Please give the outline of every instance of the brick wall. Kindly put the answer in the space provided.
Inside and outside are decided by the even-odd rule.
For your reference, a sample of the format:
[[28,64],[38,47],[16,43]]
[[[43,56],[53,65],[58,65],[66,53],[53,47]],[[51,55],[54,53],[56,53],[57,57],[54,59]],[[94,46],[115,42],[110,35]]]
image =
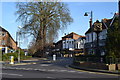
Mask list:
[[[4,30],[0,31],[3,33],[0,33],[1,34],[0,37],[0,47],[8,47],[15,50],[17,49],[17,45],[13,38],[11,36],[8,31]],[[5,44],[3,44],[4,41]],[[3,28],[2,27],[2,29],[3,29]],[[3,34],[5,35],[2,35]]]

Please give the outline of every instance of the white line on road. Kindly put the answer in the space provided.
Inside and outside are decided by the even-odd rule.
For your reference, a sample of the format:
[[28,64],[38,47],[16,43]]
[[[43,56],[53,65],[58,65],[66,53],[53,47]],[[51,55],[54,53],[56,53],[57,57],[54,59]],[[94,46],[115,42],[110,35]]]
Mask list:
[[7,75],[18,76],[24,76],[20,74],[19,74],[7,73],[0,73],[0,74]]
[[50,71],[57,71],[53,69],[51,70],[47,70]]
[[40,71],[47,71],[45,69],[41,69]]
[[59,70],[63,72],[66,71],[68,70],[66,70]]
[[48,78],[52,78],[53,80],[53,77],[45,77]]
[[77,72],[75,71],[67,71],[70,72]]
[[50,66],[50,63],[49,65],[47,64],[42,64],[39,66]]

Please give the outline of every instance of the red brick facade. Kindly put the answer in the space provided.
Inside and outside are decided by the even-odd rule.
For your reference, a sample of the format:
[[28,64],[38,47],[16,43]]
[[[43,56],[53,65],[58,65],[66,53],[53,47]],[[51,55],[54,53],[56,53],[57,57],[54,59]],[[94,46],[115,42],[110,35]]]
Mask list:
[[0,48],[5,48],[15,50],[17,49],[17,44],[11,36],[8,31],[1,27],[0,28]]

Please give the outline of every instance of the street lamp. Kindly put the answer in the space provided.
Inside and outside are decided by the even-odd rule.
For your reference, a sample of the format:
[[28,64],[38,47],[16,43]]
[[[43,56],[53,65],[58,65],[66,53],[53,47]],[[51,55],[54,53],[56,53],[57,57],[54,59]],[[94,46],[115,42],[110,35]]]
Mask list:
[[90,15],[90,27],[92,27],[93,16],[93,12],[92,11],[90,12],[85,12],[84,16],[88,16],[89,13]]
[[97,47],[96,51],[96,55],[100,55],[99,44],[99,34],[102,30],[102,23],[97,20],[96,21],[94,24],[94,26],[93,30],[97,35],[97,46],[95,47]]
[[91,30],[92,32],[91,34],[92,38],[92,46],[91,44],[92,50],[92,55],[93,53],[93,34],[92,25],[93,23],[92,24],[93,20],[93,12],[92,11],[90,12],[85,12],[84,16],[88,16],[89,13],[90,15],[90,22],[89,20]]
[[[23,27],[19,26],[18,25],[19,30],[16,34],[16,37],[19,35],[19,47],[18,45],[19,49],[18,58],[18,63],[20,63],[20,37],[21,33],[20,29]],[[16,39],[16,40],[17,40],[18,39]]]

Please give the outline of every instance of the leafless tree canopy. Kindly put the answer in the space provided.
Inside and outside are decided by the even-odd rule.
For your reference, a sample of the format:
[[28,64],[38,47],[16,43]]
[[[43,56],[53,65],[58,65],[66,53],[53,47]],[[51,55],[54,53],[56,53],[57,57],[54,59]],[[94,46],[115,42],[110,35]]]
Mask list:
[[46,44],[46,43],[50,43],[54,41],[56,38],[59,30],[64,30],[73,20],[70,16],[70,12],[65,3],[55,2],[31,2],[27,3],[17,3],[16,7],[17,7],[18,11],[17,9],[16,13],[18,16],[17,21],[21,21],[23,26],[22,33],[25,34],[33,35],[34,36],[35,44],[36,47],[39,46],[39,49],[43,49]]

